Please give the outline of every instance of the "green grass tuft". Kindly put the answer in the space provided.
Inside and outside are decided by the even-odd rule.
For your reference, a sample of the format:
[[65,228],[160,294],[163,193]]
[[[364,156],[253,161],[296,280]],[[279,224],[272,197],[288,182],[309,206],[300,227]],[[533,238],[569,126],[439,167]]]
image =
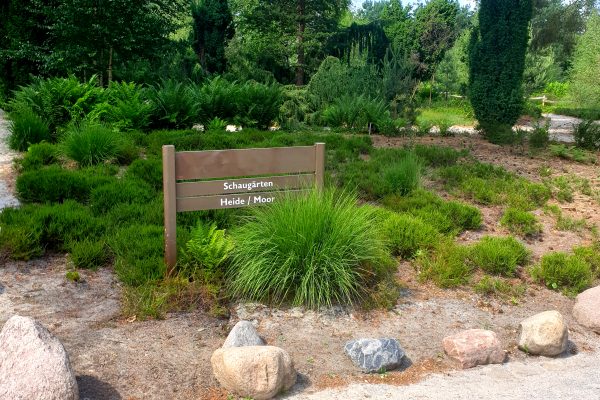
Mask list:
[[593,276],[590,264],[576,255],[572,255],[562,252],[547,253],[543,256],[539,264],[532,269],[531,274],[537,280],[544,283],[548,287],[557,290],[562,290],[565,294],[574,295],[583,291],[591,285]]
[[512,233],[525,238],[538,236],[542,231],[542,227],[535,216],[531,213],[517,208],[508,208],[505,212],[500,220],[500,224],[508,229]]
[[253,300],[280,303],[289,301],[293,304],[315,308],[336,303],[347,304],[355,302],[370,284],[376,282],[388,273],[390,262],[385,243],[375,222],[376,216],[371,207],[358,207],[353,196],[327,189],[324,193],[312,192],[304,196],[282,198],[272,205],[253,209],[253,215],[245,224],[231,233],[235,244],[232,256],[232,267],[229,274],[231,291],[234,295]]
[[516,271],[519,266],[523,266],[527,263],[530,253],[522,243],[512,237],[497,237],[485,236],[477,243],[471,246],[468,259],[477,267],[490,274],[499,275],[510,277],[514,276]]

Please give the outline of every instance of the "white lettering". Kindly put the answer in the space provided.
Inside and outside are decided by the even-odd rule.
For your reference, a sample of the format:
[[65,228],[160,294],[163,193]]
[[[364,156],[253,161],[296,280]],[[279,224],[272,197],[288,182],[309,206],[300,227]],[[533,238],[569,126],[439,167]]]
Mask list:
[[271,188],[274,187],[274,183],[271,181],[259,181],[241,182],[232,182],[224,182],[224,190],[228,191],[235,190],[244,190],[251,191],[255,189]]
[[235,198],[221,198],[220,201],[220,205],[221,207],[234,206],[241,206],[246,205],[246,200],[239,197]]
[[254,196],[253,200],[253,204],[264,204],[273,203],[273,202],[275,198],[273,197]]

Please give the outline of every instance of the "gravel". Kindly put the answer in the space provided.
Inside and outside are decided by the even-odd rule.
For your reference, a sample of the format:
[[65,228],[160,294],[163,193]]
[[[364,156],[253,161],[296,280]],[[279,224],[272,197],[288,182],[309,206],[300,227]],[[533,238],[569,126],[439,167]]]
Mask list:
[[8,125],[8,121],[4,112],[5,111],[0,110],[0,211],[4,208],[18,206],[19,204],[18,200],[11,193],[7,184],[8,178],[11,173],[11,166],[13,158],[18,154],[8,148],[6,141],[9,134]]
[[581,353],[570,357],[554,359],[546,358],[537,358],[527,362],[511,362],[501,365],[493,365],[442,375],[434,375],[419,383],[408,386],[399,386],[364,384],[354,384],[344,388],[327,390],[311,394],[292,394],[284,398],[292,400],[377,399],[392,399],[396,400],[407,399],[415,400],[438,399],[449,400],[486,398],[511,400],[536,398],[543,399],[598,399],[600,395],[600,354]]

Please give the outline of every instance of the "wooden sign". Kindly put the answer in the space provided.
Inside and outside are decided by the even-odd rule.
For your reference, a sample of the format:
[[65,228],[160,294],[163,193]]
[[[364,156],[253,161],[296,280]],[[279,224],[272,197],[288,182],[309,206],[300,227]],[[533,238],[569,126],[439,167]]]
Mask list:
[[210,151],[176,152],[174,146],[166,145],[162,147],[163,163],[164,213],[165,233],[165,260],[170,275],[173,271],[176,263],[177,252],[176,245],[176,213],[188,211],[234,208],[263,205],[272,203],[284,193],[305,191],[312,187],[322,188],[324,175],[325,143],[318,143],[313,146]]

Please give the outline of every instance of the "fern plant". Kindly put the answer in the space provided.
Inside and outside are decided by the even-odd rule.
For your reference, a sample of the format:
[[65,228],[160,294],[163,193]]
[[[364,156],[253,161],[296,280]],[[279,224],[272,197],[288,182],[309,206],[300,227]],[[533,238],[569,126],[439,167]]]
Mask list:
[[183,274],[195,279],[199,278],[209,282],[219,278],[223,274],[218,268],[225,263],[233,249],[233,243],[226,235],[224,230],[219,230],[215,223],[207,224],[199,222],[191,233],[191,238],[187,243],[184,251],[183,264],[180,269]]

